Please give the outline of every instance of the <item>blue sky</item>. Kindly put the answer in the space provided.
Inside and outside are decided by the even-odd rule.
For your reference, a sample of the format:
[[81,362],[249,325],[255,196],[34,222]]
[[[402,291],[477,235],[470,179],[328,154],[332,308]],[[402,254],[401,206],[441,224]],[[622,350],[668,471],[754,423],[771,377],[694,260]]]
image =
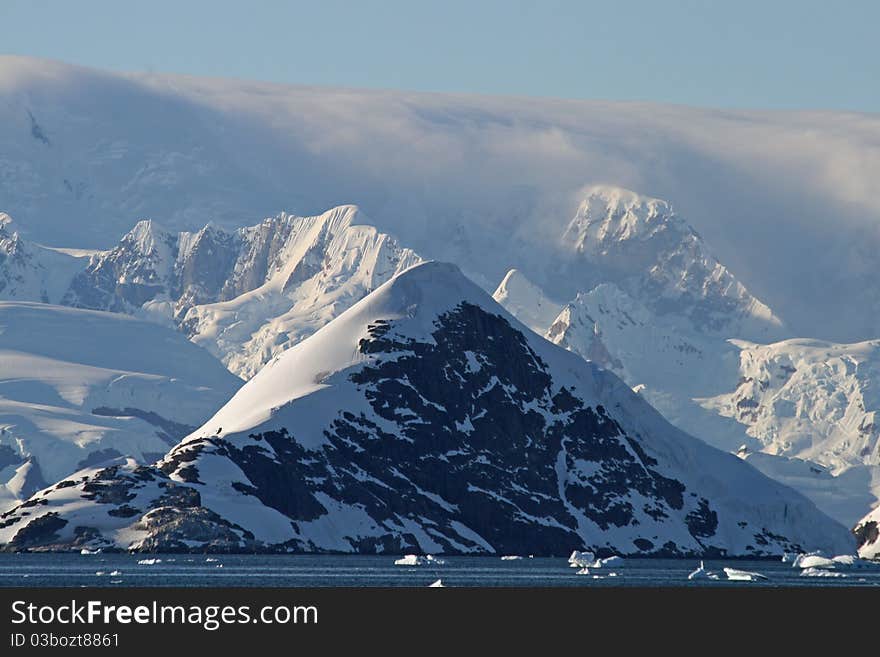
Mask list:
[[841,109],[880,112],[880,3],[875,0],[821,1],[764,0],[692,1],[686,0],[522,1],[376,1],[186,0],[138,2],[118,0],[0,0],[0,53],[40,56],[108,69],[171,72],[321,85],[575,98],[647,100],[716,107]]

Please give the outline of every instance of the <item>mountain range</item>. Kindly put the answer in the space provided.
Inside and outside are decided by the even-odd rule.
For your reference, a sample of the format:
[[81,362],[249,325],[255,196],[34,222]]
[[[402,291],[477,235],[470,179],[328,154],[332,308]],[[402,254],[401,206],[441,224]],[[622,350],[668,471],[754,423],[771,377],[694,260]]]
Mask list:
[[[800,164],[814,157],[791,126],[807,126],[830,152],[873,130],[871,120],[817,116],[706,112],[650,107],[318,90],[173,77],[108,74],[21,58],[0,58],[0,132],[8,146],[0,158],[0,238],[0,492],[5,540],[15,549],[73,548],[373,551],[564,551],[566,544],[625,554],[766,554],[821,545],[810,524],[826,532],[825,548],[843,549],[840,526],[853,527],[866,555],[878,537],[871,509],[880,497],[873,388],[878,320],[869,221],[872,197],[838,189]],[[809,199],[769,185],[760,168],[812,181]],[[461,445],[474,463],[452,460],[413,426]],[[583,183],[608,178],[642,189],[668,189],[672,203],[614,185]],[[500,447],[499,434],[460,405],[483,411],[514,440],[509,450]],[[591,458],[559,459],[559,447],[580,442]],[[502,517],[497,530],[478,524],[482,513]],[[489,343],[497,338],[511,350],[508,364]],[[517,480],[523,462],[535,467],[535,480]],[[801,160],[774,159],[781,142]],[[666,485],[694,494],[680,504]],[[699,136],[716,130],[724,148]],[[828,211],[836,217],[834,236],[826,232]],[[341,457],[359,465],[341,474]],[[342,352],[328,346],[327,335],[337,336]],[[548,508],[518,514],[532,503]],[[566,411],[559,395],[575,397]]]
[[574,547],[619,554],[767,556],[814,546],[835,552],[851,550],[852,539],[845,528],[822,515],[806,498],[776,483],[741,461],[675,429],[614,375],[542,339],[514,319],[452,265],[431,262],[415,266],[398,275],[261,370],[210,419],[151,467],[125,462],[79,471],[2,515],[0,541],[10,549],[123,549],[131,551],[434,552],[564,555]]

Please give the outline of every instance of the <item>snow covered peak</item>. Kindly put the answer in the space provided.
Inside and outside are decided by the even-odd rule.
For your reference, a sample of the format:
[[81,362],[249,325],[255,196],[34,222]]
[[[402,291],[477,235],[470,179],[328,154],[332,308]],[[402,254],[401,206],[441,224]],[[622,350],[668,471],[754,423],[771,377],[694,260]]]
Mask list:
[[534,331],[542,334],[550,325],[561,310],[561,305],[553,302],[548,299],[541,288],[535,285],[518,269],[510,269],[493,294],[493,298],[503,307]]
[[144,253],[148,253],[155,248],[157,242],[165,242],[172,234],[152,219],[143,219],[138,221],[132,229],[124,236],[122,241],[135,245]]
[[441,313],[464,301],[485,304],[487,294],[463,275],[456,265],[431,261],[415,265],[390,280],[309,337],[275,358],[259,371],[220,411],[192,436],[197,437],[222,427],[224,433],[246,431],[267,420],[283,405],[322,388],[326,379],[364,359],[358,348],[360,341],[368,335],[368,327],[377,321],[386,322],[399,319],[414,332],[430,332],[433,320]]
[[761,340],[782,338],[783,323],[765,304],[751,294],[747,289],[710,251],[698,233],[685,221],[674,213],[669,203],[617,188],[599,187],[587,189],[585,199],[563,234],[562,246],[574,258],[567,275],[572,281],[582,281],[580,290],[587,290],[602,282],[613,282],[658,315],[672,315],[687,319],[691,329],[712,334]]
[[562,239],[568,247],[581,251],[601,252],[609,242],[649,238],[656,230],[665,230],[671,227],[682,232],[688,232],[689,226],[675,215],[669,203],[662,200],[640,195],[630,190],[611,186],[592,186],[585,189],[585,196]]
[[0,234],[4,233],[11,234],[14,232],[16,232],[12,217],[8,214],[0,211]]

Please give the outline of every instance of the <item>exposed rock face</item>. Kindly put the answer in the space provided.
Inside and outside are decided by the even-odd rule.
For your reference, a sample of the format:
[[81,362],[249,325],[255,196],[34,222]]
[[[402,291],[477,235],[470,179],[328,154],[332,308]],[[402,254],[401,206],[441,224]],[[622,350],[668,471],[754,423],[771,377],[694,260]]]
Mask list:
[[818,546],[840,552],[851,547],[851,536],[800,495],[768,479],[734,456],[722,453],[672,427],[616,377],[533,335],[450,265],[429,262],[405,271],[262,370],[215,416],[151,468],[130,463],[80,472],[63,486],[45,490],[4,516],[0,537],[10,549],[71,549],[87,535],[91,546],[136,550],[507,553],[564,554],[583,546],[604,553],[663,555],[767,555]]

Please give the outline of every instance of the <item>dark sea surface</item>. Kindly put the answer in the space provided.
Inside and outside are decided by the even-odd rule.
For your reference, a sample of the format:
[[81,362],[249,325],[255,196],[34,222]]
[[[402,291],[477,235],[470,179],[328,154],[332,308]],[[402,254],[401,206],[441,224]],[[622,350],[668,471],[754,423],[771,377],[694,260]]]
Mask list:
[[[590,568],[590,574],[577,574],[564,558],[527,558],[505,561],[497,557],[442,557],[446,564],[414,567],[394,565],[394,556],[276,555],[207,555],[51,554],[0,554],[0,587],[177,586],[183,587],[242,586],[264,587],[383,586],[424,587],[440,578],[445,586],[476,586],[483,587],[670,586],[755,587],[880,586],[880,567],[846,571],[844,577],[804,577],[800,569],[779,561],[705,561],[706,570],[721,572],[724,566],[761,573],[767,577],[767,581],[745,582],[703,580],[689,581],[686,576],[698,566],[698,560],[630,559],[617,568]],[[156,559],[155,563],[137,563],[148,559]]]

